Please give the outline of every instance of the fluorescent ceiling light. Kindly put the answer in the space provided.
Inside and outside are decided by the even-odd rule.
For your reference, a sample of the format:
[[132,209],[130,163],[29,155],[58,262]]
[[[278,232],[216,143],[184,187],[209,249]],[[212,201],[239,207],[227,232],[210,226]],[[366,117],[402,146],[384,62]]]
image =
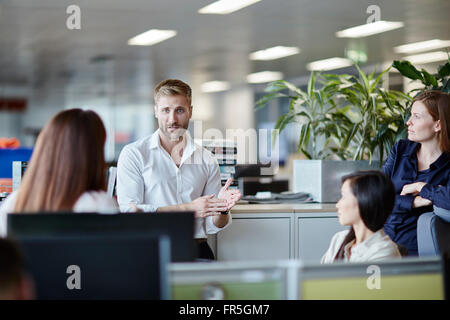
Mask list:
[[205,93],[217,92],[229,90],[230,86],[229,82],[223,81],[209,81],[211,82],[206,82],[201,85],[201,91]]
[[164,30],[152,29],[148,31],[147,31],[136,36],[128,40],[128,45],[133,45],[150,46],[168,39],[173,37],[178,33],[174,30]]
[[258,2],[262,0],[221,0],[213,3],[200,9],[199,9],[198,13],[203,14],[227,14],[231,13]]
[[335,58],[331,58],[322,60],[315,61],[307,64],[306,67],[309,71],[323,71],[337,69],[350,66],[352,65],[352,61],[349,59],[337,57],[333,57]]
[[276,47],[274,47],[254,52],[249,55],[250,60],[273,60],[293,55],[298,54],[301,50],[297,47],[296,47],[274,46]]
[[450,40],[445,40],[445,41],[438,39],[434,39],[432,40],[424,41],[407,44],[395,47],[394,48],[394,52],[399,53],[415,53],[419,52],[426,51],[448,47],[450,46]]
[[432,52],[415,55],[407,56],[403,58],[401,59],[409,61],[414,64],[422,64],[440,61],[447,60],[448,56],[446,52],[442,51],[434,51],[436,52]]
[[252,83],[264,83],[283,79],[283,73],[279,72],[268,71],[265,71],[261,72],[255,73],[247,75],[247,82]]
[[400,28],[404,26],[403,22],[378,21],[376,22],[370,23],[350,28],[340,31],[336,32],[336,36],[340,38],[358,38],[365,37],[376,34],[396,29]]

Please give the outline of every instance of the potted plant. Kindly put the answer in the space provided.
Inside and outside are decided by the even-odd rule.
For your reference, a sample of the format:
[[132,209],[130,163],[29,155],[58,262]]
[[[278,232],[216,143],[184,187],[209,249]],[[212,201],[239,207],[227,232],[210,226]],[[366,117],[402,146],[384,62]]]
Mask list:
[[424,86],[425,87],[412,90],[412,91],[435,90],[443,91],[450,94],[450,55],[448,61],[443,65],[439,66],[436,74],[431,74],[426,71],[427,70],[421,69],[421,72],[408,61],[394,61],[392,66],[400,72],[404,76],[414,81],[421,81]]
[[[339,180],[342,175],[353,171],[379,167],[385,154],[405,132],[405,106],[399,101],[410,100],[410,97],[399,92],[385,90],[380,87],[381,80],[387,69],[377,76],[375,72],[365,75],[357,65],[359,76],[311,73],[306,92],[286,81],[277,81],[270,83],[266,89],[267,94],[257,102],[256,108],[264,107],[271,100],[286,97],[290,99],[289,112],[280,116],[275,127],[281,132],[289,122],[299,123],[300,129],[298,151],[303,153],[308,160],[294,160],[294,192],[302,191],[311,193],[317,202],[335,202],[339,197]],[[378,154],[379,163],[371,161]],[[347,161],[334,161],[330,159],[338,159]]]

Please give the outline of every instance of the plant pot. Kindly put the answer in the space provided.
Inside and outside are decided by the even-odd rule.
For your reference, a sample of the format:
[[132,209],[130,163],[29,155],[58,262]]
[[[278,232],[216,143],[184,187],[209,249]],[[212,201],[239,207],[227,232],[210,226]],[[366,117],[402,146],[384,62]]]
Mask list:
[[341,181],[342,176],[360,170],[381,170],[378,161],[372,161],[371,165],[368,160],[359,160],[355,161],[345,160],[293,160],[293,192],[305,192],[310,193],[314,201],[325,203],[334,203],[338,201],[340,197]]

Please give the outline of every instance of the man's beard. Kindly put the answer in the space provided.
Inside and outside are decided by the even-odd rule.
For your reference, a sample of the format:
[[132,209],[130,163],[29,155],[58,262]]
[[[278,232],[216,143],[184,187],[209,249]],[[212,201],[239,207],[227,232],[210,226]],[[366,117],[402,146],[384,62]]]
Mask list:
[[180,141],[181,139],[184,135],[187,130],[188,129],[178,125],[175,126],[177,127],[173,132],[169,132],[169,127],[170,126],[166,127],[165,134],[171,141]]

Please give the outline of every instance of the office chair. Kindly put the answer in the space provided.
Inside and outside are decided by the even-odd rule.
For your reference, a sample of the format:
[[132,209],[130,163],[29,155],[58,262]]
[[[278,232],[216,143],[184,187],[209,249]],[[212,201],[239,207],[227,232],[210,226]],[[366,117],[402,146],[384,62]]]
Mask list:
[[421,215],[418,220],[417,225],[417,234],[418,250],[419,256],[429,256],[438,255],[450,252],[450,210],[448,210],[434,206],[434,212],[428,212]]
[[112,166],[110,167],[109,168],[107,174],[107,194],[112,197],[116,196],[116,192],[117,176],[117,167]]

